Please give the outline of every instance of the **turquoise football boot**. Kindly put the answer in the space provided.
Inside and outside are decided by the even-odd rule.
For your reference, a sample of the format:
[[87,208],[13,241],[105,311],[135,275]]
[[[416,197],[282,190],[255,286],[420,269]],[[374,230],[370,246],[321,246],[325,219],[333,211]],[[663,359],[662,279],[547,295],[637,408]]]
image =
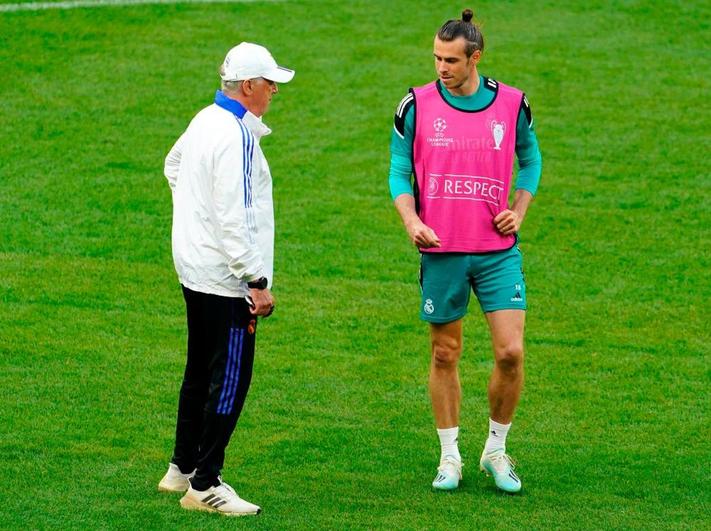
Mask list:
[[518,493],[522,487],[521,481],[514,471],[515,465],[514,461],[505,453],[493,454],[489,454],[483,453],[480,462],[480,469],[489,476],[493,476],[497,487],[502,490],[508,493]]
[[440,463],[437,474],[432,484],[433,489],[449,491],[457,488],[462,477],[461,468],[462,470],[462,463],[451,456],[445,456]]

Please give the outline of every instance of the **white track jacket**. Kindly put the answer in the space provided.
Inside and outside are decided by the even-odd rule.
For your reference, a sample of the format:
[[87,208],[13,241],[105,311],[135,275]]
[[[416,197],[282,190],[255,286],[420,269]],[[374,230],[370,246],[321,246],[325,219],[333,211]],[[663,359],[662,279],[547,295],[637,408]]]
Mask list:
[[274,221],[272,194],[272,180],[268,164],[259,145],[260,138],[272,131],[249,111],[241,118],[215,103],[198,112],[165,159],[164,172],[172,191],[173,201],[172,248],[175,267],[181,284],[194,291],[232,297],[243,297],[249,293],[246,282],[266,276],[271,287],[273,272]]

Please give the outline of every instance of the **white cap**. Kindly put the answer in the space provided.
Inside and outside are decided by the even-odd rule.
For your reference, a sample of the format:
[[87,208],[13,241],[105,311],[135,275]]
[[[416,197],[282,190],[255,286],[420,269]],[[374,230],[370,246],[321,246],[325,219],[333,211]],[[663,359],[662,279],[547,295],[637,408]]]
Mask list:
[[266,48],[257,44],[242,42],[229,51],[223,63],[221,77],[223,81],[238,81],[262,77],[271,81],[282,83],[287,83],[292,79],[295,73],[293,70],[279,66]]

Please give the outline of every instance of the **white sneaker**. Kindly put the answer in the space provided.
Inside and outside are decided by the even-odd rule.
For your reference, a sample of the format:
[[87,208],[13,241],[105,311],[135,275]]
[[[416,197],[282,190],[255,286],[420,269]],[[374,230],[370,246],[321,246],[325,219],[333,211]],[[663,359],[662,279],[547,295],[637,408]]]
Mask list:
[[432,487],[438,490],[453,490],[457,488],[462,477],[462,463],[453,457],[451,456],[446,456],[441,460],[438,472],[432,484]]
[[165,492],[186,492],[190,486],[189,479],[193,477],[195,473],[195,470],[188,474],[183,474],[175,463],[170,463],[168,470],[158,485],[158,490]]
[[261,508],[240,498],[232,488],[227,484],[223,482],[219,486],[210,488],[204,491],[198,491],[190,487],[180,501],[181,506],[186,509],[193,510],[200,510],[220,513],[226,516],[233,516],[256,515],[261,512]]
[[515,463],[511,457],[502,452],[491,454],[484,452],[481,457],[480,464],[480,469],[489,476],[493,476],[497,487],[502,490],[508,493],[516,493],[520,491],[522,487],[521,481],[514,471]]

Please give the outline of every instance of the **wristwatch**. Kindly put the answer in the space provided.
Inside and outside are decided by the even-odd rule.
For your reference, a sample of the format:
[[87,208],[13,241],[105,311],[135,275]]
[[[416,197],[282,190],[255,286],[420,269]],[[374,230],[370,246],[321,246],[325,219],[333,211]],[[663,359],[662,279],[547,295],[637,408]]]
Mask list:
[[251,289],[263,290],[267,288],[268,284],[268,279],[263,276],[255,280],[247,282],[247,286]]

